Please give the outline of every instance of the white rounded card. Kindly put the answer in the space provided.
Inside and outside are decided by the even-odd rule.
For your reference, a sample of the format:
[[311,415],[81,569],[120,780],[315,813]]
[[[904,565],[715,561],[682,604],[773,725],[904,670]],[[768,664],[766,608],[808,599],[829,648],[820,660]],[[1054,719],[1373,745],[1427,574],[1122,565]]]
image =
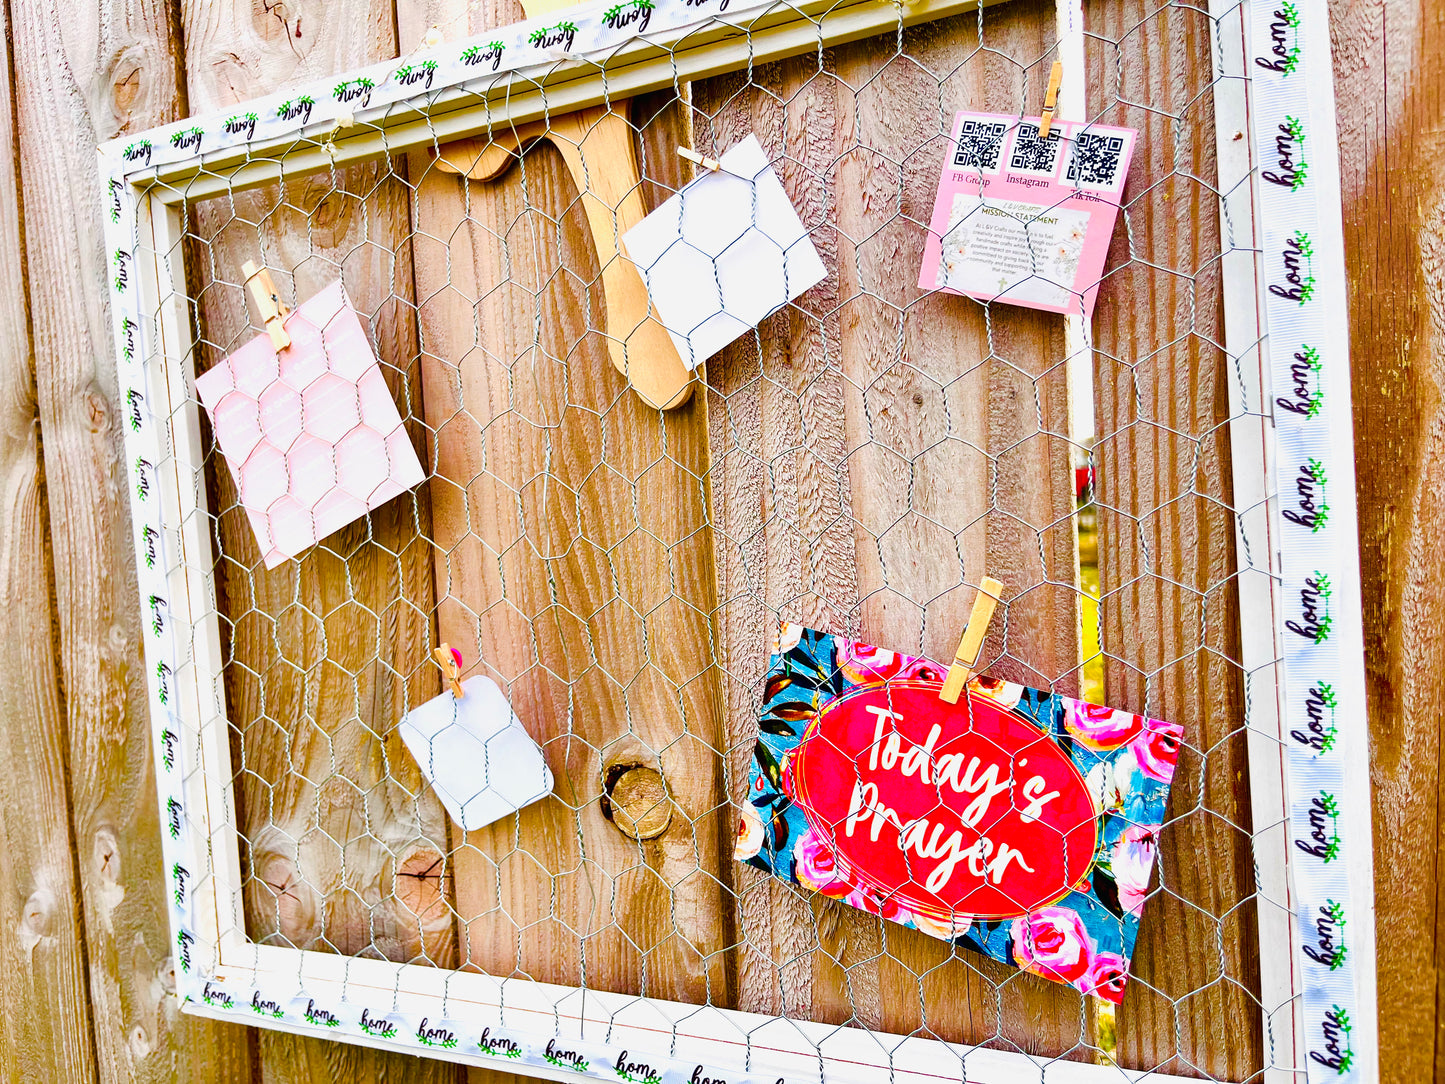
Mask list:
[[459,700],[448,690],[405,715],[399,723],[400,735],[453,820],[465,831],[474,831],[550,794],[554,782],[540,748],[519,721],[498,684],[479,674],[463,682],[464,697]]

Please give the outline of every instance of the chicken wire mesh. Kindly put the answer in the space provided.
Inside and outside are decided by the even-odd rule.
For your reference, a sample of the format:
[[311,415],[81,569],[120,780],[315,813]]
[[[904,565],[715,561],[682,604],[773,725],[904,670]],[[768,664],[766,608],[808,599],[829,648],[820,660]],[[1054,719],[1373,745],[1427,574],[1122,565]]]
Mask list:
[[[462,178],[481,148],[434,148],[185,203],[198,373],[258,334],[241,263],[264,262],[293,303],[340,279],[359,315],[428,480],[276,568],[267,570],[234,479],[206,427],[206,470],[248,936],[263,943],[484,972],[1145,1069],[1246,1081],[1293,1056],[1268,1050],[1261,1013],[1258,910],[1283,906],[1256,889],[1251,816],[1238,625],[1236,531],[1244,528],[1230,492],[1231,357],[1224,351],[1210,16],[1194,6],[1100,0],[1085,7],[1088,118],[1141,129],[1091,333],[1091,377],[1072,379],[1061,317],[929,292],[913,285],[955,109],[1036,113],[1056,50],[1053,6],[1021,1],[612,104],[631,129],[646,206],[653,208],[692,176],[678,144],[715,157],[751,132],[760,138],[826,265],[828,277],[708,363],[689,403],[667,412],[646,408],[610,363],[603,266],[619,258],[589,232],[583,193],[552,138],[532,144],[494,181]],[[771,642],[780,618],[947,660],[985,573],[1008,585],[983,656],[988,674],[1176,721],[1187,731],[1126,999],[1116,1013],[1082,995],[770,879],[731,860],[735,804],[745,791]],[[430,652],[444,640],[500,688],[543,749],[556,781],[551,797],[472,834],[452,825],[396,732],[399,719],[442,689]],[[510,125],[493,111],[483,119],[502,143]]]

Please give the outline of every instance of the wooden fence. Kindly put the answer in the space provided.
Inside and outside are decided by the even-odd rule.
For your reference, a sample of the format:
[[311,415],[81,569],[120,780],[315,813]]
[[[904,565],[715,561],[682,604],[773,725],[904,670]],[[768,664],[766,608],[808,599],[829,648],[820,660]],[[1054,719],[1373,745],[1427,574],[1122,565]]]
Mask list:
[[[455,37],[521,18],[516,0],[268,0],[119,0],[93,7],[62,0],[8,0],[0,98],[0,356],[0,468],[5,503],[0,552],[8,631],[0,648],[0,1080],[41,1081],[501,1081],[503,1075],[184,1017],[176,1006],[161,889],[161,866],[117,406],[95,181],[95,143],[407,51],[435,23]],[[1445,683],[1445,583],[1435,551],[1445,527],[1445,184],[1437,170],[1445,163],[1445,10],[1431,0],[1337,0],[1333,5],[1352,324],[1375,810],[1381,1030],[1385,1079],[1415,1082],[1445,1075],[1445,988],[1437,984],[1441,923],[1440,729],[1427,708]],[[1175,89],[1181,106],[1208,66],[1208,41],[1193,22],[1140,0],[1089,0],[1086,26],[1113,39],[1130,32],[1148,62],[1137,77]],[[1187,1039],[1207,1069],[1233,1071],[1235,1045],[1258,1049],[1255,1018],[1237,1035],[1229,1020],[1249,1006],[1222,996]],[[783,63],[769,70],[797,122],[820,134],[852,123],[836,96],[803,86],[800,67]],[[740,96],[724,77],[693,89],[717,116],[718,135],[785,122],[772,100]],[[1142,386],[1160,413],[1211,410],[1210,366],[1186,357],[1187,386]],[[1016,14],[999,9],[1001,32],[1038,54],[1049,41],[1052,5],[1015,0]],[[742,533],[758,502],[745,473],[720,475],[714,521]],[[1195,466],[1139,441],[1125,446],[1112,474],[1144,471],[1163,484]],[[1103,350],[1147,334],[1147,313],[1102,301],[1098,325]],[[1120,1050],[1147,1056],[1152,1034],[1173,1024],[1141,1010],[1127,1021]],[[1174,559],[1201,564],[1228,550],[1227,524],[1199,522],[1196,547]],[[731,435],[682,418],[673,424],[684,451],[709,443],[722,459]],[[1188,238],[1209,235],[1208,214],[1192,229],[1170,231],[1151,260],[1189,259]],[[866,44],[838,50],[826,62],[856,77],[872,63]],[[1067,478],[1033,477],[1028,488],[1045,506],[1061,498]],[[742,968],[737,996],[752,1008],[778,1009]],[[789,348],[793,379],[806,380],[814,346],[803,336]],[[1179,687],[1170,707],[1207,728],[1191,688]],[[422,313],[396,312],[389,334],[412,336]],[[906,1011],[881,1004],[870,1009],[895,1026],[909,1026]],[[445,195],[421,192],[418,209],[445,212]],[[691,979],[680,971],[664,994],[688,997]],[[1028,634],[1049,640],[1049,615],[1039,614]],[[723,714],[719,705],[695,705],[700,718]],[[543,185],[565,184],[557,162]],[[1203,143],[1157,153],[1201,154]],[[1058,651],[1078,652],[1063,630]],[[417,259],[418,290],[431,269]]]

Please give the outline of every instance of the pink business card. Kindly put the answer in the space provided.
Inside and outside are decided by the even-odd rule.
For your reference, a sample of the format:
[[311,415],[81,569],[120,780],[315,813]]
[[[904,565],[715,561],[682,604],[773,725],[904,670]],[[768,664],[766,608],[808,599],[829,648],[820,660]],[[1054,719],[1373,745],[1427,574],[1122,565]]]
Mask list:
[[1040,119],[960,111],[957,115],[933,213],[919,280],[920,287],[1066,314],[1091,316],[1137,135],[1135,129],[1055,121],[1047,139],[1039,139]]

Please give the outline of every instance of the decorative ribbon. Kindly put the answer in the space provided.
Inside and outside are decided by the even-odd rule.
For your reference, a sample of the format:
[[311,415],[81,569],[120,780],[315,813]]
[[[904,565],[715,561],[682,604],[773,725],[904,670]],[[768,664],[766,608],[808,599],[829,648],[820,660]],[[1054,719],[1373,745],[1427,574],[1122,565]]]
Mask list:
[[1282,565],[1284,710],[1289,849],[1298,952],[1297,973],[1303,977],[1304,1068],[1310,1084],[1376,1079],[1370,808],[1359,581],[1345,276],[1328,14],[1325,0],[1263,0],[1252,5],[1247,60],[1253,95],[1258,237],[1261,242],[1267,336],[1263,345],[1272,386],[1278,504],[1277,538]]

